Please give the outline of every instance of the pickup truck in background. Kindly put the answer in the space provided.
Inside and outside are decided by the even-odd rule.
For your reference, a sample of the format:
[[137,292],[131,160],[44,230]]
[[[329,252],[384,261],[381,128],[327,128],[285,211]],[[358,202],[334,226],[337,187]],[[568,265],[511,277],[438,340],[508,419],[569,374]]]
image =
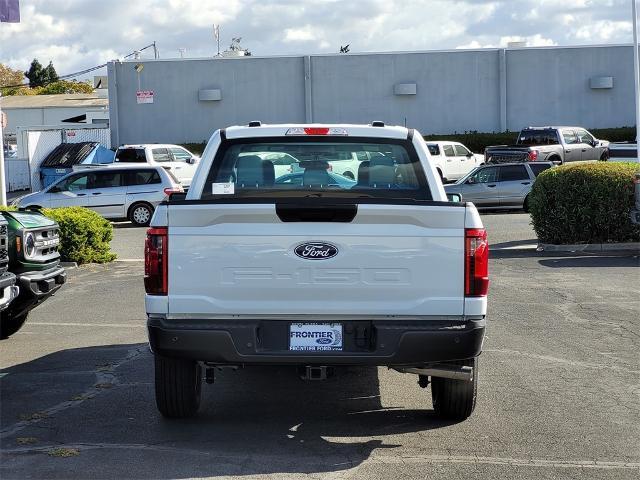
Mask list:
[[443,182],[458,180],[480,165],[485,163],[484,155],[478,154],[474,154],[465,146],[458,142],[454,142],[433,140],[426,142],[430,155]]
[[[421,388],[430,384],[434,409],[439,416],[464,420],[474,411],[478,384],[478,360],[485,333],[488,283],[488,244],[485,230],[474,204],[449,202],[421,135],[415,130],[375,122],[370,125],[267,125],[253,122],[248,126],[230,127],[213,133],[188,194],[175,194],[156,209],[145,243],[145,301],[149,342],[154,355],[156,405],[167,418],[193,416],[199,408],[203,372],[207,383],[213,383],[216,369],[263,365],[295,365],[304,380],[321,380],[341,366],[385,366],[418,376]],[[250,153],[273,152],[294,157],[302,171],[282,182],[271,161]],[[327,167],[329,157],[335,169],[340,157],[352,163],[352,154],[361,159],[352,181],[337,183]]]
[[596,160],[607,160],[609,155],[608,147],[610,142],[603,140],[598,140],[584,128],[578,127],[562,127],[547,126],[543,127],[529,127],[522,130],[519,134],[515,145],[488,146],[485,150],[485,163],[502,163],[540,161],[549,161],[559,165],[566,162]]
[[162,144],[144,144],[140,145],[124,145],[116,149],[114,165],[125,163],[145,163],[156,166],[161,166],[171,173],[180,183],[186,189],[188,189],[197,168],[200,157],[190,152],[184,148],[178,145]]

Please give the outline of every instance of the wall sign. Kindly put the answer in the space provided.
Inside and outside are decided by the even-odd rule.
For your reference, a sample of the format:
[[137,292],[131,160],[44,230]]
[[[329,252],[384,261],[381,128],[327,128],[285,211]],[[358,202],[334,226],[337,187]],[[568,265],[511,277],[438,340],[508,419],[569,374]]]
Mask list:
[[150,104],[154,103],[154,91],[149,90],[143,91],[138,90],[136,93],[137,104]]

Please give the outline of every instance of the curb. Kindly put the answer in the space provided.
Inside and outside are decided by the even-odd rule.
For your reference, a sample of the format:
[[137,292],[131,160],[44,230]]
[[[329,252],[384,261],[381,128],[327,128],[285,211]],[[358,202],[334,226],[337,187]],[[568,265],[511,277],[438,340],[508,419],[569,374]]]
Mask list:
[[78,268],[78,264],[75,262],[60,262],[60,265],[66,269],[74,269]]
[[640,242],[631,242],[627,243],[615,243],[593,244],[580,244],[566,245],[544,244],[539,244],[537,249],[538,251],[557,252],[614,252],[618,251],[623,252],[633,252],[640,253]]

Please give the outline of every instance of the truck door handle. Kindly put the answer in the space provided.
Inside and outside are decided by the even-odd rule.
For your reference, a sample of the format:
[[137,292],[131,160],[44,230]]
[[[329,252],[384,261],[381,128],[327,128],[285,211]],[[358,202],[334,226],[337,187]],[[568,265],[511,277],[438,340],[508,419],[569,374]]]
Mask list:
[[487,187],[492,188],[496,187],[496,184],[491,184],[487,185]]
[[587,151],[586,147],[585,149],[582,149],[582,152],[586,152]]
[[522,185],[528,185],[531,183],[529,182],[521,182]]
[[100,195],[103,193],[101,192],[93,192],[92,195]]
[[76,194],[76,196],[86,196],[86,194],[84,193],[80,193]]

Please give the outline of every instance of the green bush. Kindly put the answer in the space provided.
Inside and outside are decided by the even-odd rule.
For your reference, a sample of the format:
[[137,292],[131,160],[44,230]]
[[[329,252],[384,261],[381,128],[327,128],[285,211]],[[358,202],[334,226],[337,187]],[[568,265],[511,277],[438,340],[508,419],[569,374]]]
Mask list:
[[[487,146],[498,145],[511,145],[516,142],[519,131],[511,132],[502,132],[484,133],[473,131],[468,132],[443,135],[435,134],[423,135],[426,141],[440,140],[447,141],[453,141],[462,143],[474,152],[482,154]],[[621,128],[593,129],[588,130],[597,138],[614,142],[631,141],[635,141],[636,132],[634,127],[619,127]]]
[[533,227],[541,243],[558,244],[574,244],[640,241],[640,227],[633,224],[630,219],[630,213],[634,203],[634,174],[640,169],[638,163],[599,162],[586,164],[566,165],[547,170],[540,174],[534,184],[528,200]]
[[117,256],[110,251],[110,243],[113,233],[113,228],[110,222],[91,210],[81,207],[66,207],[54,209],[44,209],[42,213],[59,223],[61,239],[60,252],[63,261],[73,261],[79,264],[90,263],[105,263],[114,260]]

